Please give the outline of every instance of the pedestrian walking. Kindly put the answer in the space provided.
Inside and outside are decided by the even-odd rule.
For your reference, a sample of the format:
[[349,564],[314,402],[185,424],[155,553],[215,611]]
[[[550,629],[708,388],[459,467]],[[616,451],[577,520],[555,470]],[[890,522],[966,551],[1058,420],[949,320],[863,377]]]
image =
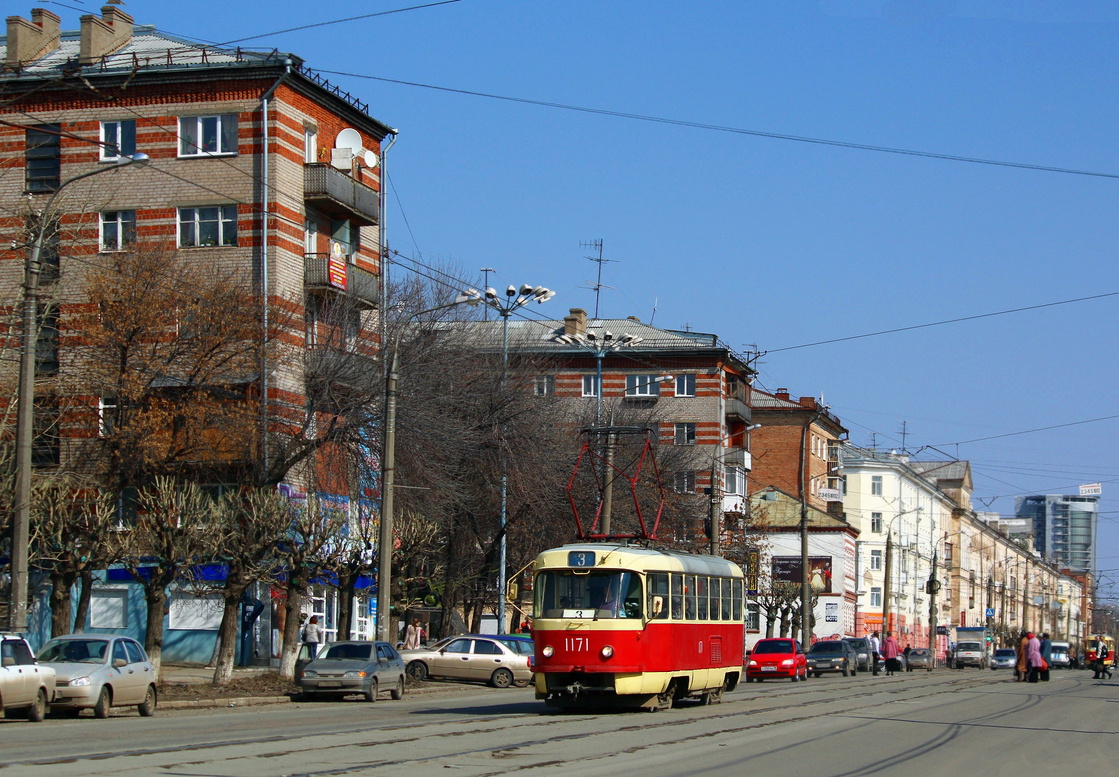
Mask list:
[[316,615],[312,615],[303,628],[303,643],[308,646],[309,653],[309,657],[312,661],[316,658],[319,645],[322,639],[323,632]]
[[1037,683],[1039,679],[1041,664],[1040,641],[1032,632],[1028,632],[1027,637],[1026,653],[1028,668],[1028,682],[1033,683]]
[[426,640],[427,634],[423,627],[419,618],[417,616],[413,621],[406,629],[405,638],[403,642],[403,649],[416,649],[422,647]]
[[874,676],[878,676],[880,669],[881,643],[879,637],[879,632],[874,631],[869,639],[872,664],[872,671]]
[[1016,681],[1026,681],[1028,678],[1028,666],[1026,653],[1028,642],[1027,632],[1021,630],[1017,647],[1015,673]]
[[900,665],[898,658],[900,651],[898,643],[892,631],[887,631],[886,636],[882,643],[882,653],[885,660],[886,675],[891,676],[896,672],[900,670]]
[[1052,645],[1049,633],[1042,633],[1040,640],[1040,651],[1042,662],[1040,672],[1039,679],[1046,682],[1050,680],[1050,671],[1052,656]]

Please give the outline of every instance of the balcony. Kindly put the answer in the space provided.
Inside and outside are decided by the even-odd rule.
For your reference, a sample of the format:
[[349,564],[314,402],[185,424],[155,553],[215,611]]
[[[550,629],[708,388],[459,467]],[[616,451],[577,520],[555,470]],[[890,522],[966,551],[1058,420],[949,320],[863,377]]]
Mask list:
[[380,285],[378,276],[347,262],[345,266],[344,287],[332,282],[329,271],[329,257],[325,254],[307,254],[305,258],[305,287],[307,291],[326,290],[348,295],[365,308],[374,308],[379,304]]
[[748,471],[752,469],[752,455],[750,451],[742,448],[732,448],[722,457],[726,467],[738,467]]
[[725,416],[736,418],[746,423],[750,422],[752,417],[750,408],[743,400],[732,396],[728,396],[725,401]]
[[304,166],[304,199],[322,213],[333,218],[346,219],[358,226],[371,226],[379,223],[379,197],[378,192],[349,175],[343,173],[326,164],[313,163]]

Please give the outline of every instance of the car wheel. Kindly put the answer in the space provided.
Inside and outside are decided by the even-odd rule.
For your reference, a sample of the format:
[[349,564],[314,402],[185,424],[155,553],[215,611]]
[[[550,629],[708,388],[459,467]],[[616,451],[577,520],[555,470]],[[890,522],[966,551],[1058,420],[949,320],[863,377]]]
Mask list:
[[424,681],[428,676],[428,668],[422,661],[413,661],[407,665],[406,671],[409,676],[418,681]]
[[45,689],[39,688],[36,698],[35,703],[30,706],[27,711],[27,720],[34,722],[42,722],[46,716],[48,706]]
[[94,717],[101,719],[108,718],[111,706],[111,693],[108,687],[103,686],[93,709]]
[[376,677],[372,677],[370,681],[369,689],[364,694],[365,701],[371,703],[376,702],[378,693],[378,682]]
[[845,667],[841,669],[841,673],[843,677],[848,677],[850,676],[850,672],[848,668]]
[[491,676],[490,682],[494,688],[509,688],[513,683],[514,677],[511,671],[505,668],[498,668]]
[[400,700],[403,698],[405,690],[405,681],[402,674],[398,679],[396,686],[391,691],[391,698],[394,700]]
[[820,672],[815,672],[814,674],[813,672],[813,677],[818,678],[822,677]]
[[157,693],[154,685],[149,685],[143,702],[138,705],[138,711],[141,716],[146,717],[150,717],[154,715],[157,704]]

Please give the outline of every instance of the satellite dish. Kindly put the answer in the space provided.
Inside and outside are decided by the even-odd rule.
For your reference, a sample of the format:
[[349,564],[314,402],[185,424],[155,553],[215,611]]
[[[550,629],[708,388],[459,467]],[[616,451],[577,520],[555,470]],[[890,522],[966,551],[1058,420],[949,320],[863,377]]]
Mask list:
[[362,154],[362,140],[360,135],[357,130],[350,128],[345,128],[338,135],[335,144],[335,148],[349,148],[355,156]]
[[377,154],[372,151],[366,150],[364,153],[363,160],[366,167],[373,168],[377,167],[379,160]]

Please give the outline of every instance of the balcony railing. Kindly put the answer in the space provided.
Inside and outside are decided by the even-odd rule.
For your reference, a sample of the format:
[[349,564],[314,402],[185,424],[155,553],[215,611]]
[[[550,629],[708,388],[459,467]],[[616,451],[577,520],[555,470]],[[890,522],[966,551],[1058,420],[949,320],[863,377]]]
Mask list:
[[750,451],[740,448],[736,448],[728,451],[723,458],[725,465],[729,467],[739,467],[746,470],[752,470],[752,455]]
[[304,199],[326,215],[347,220],[358,226],[371,226],[379,223],[379,197],[377,191],[354,178],[326,164],[313,163],[304,165]]
[[380,299],[380,285],[378,276],[355,265],[348,262],[345,265],[345,289],[331,282],[329,270],[329,257],[325,254],[306,254],[305,259],[305,286],[307,290],[331,290],[348,295],[367,308],[377,307]]
[[729,417],[735,417],[748,424],[752,419],[750,407],[740,399],[732,397],[728,397],[725,401],[725,414]]

